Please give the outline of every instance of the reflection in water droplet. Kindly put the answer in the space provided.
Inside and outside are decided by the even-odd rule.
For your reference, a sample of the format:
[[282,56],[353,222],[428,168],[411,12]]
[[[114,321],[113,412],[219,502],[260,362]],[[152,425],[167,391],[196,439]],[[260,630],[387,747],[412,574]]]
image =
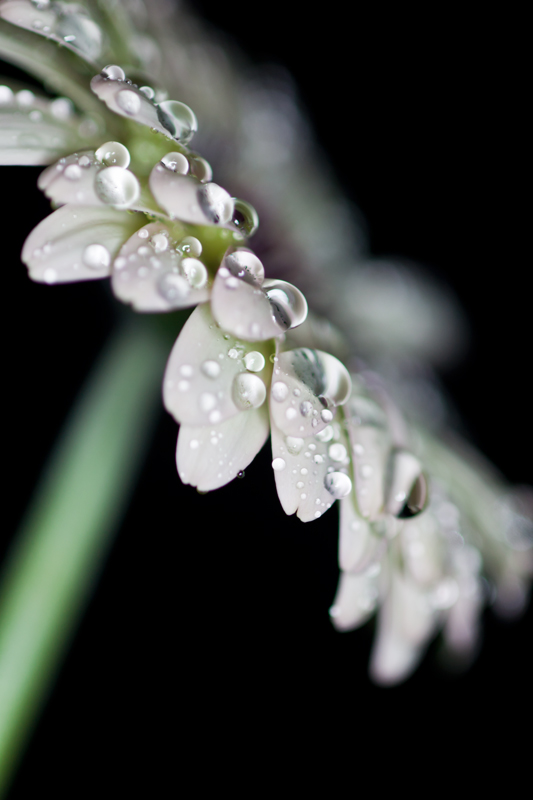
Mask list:
[[307,302],[302,292],[290,283],[280,280],[269,280],[264,281],[263,288],[266,293],[271,305],[272,313],[275,322],[284,330],[295,327],[302,324],[305,320],[307,316],[308,310]]
[[339,499],[347,496],[351,492],[352,486],[351,480],[346,474],[339,472],[332,472],[325,475],[324,484],[329,493],[336,499]]
[[129,89],[124,89],[119,91],[116,97],[116,101],[119,107],[129,115],[134,117],[141,110],[141,99],[137,93]]
[[98,243],[94,243],[86,247],[82,255],[82,262],[88,267],[92,269],[99,270],[108,268],[111,262],[111,256],[106,247]]
[[115,65],[107,65],[101,72],[102,76],[110,80],[114,80],[121,81],[125,80],[125,73],[123,69],[119,66]]
[[231,218],[233,207],[233,201],[229,194],[221,187],[214,183],[208,183],[199,187],[198,194],[198,201],[204,213],[209,220],[215,224],[226,224]]
[[259,218],[256,211],[251,204],[241,199],[233,198],[234,205],[233,212],[232,221],[239,231],[244,237],[251,237],[256,231],[259,224]]
[[105,203],[114,205],[120,208],[127,208],[137,200],[140,194],[140,186],[138,181],[134,174],[129,171],[117,166],[113,166],[102,169],[96,176],[95,181],[95,190],[100,199]]
[[208,276],[207,270],[203,263],[197,259],[193,258],[186,258],[181,262],[181,266],[191,286],[197,289],[202,288],[206,285]]
[[193,156],[189,156],[191,172],[201,183],[206,183],[212,181],[213,174],[211,166],[205,159],[199,156]]
[[164,299],[171,303],[184,299],[190,292],[190,288],[188,282],[183,276],[170,272],[166,272],[160,276],[157,286],[158,286],[158,290]]
[[160,103],[157,107],[158,118],[161,124],[168,130],[172,137],[182,144],[187,144],[192,138],[197,129],[197,120],[193,111],[186,105],[178,101],[170,100]]
[[123,168],[127,168],[130,163],[130,154],[127,148],[119,142],[109,141],[100,146],[95,152],[95,158],[106,166],[115,166]]
[[182,240],[176,250],[181,254],[186,256],[190,256],[194,258],[198,258],[202,252],[202,245],[200,241],[195,237],[189,236],[191,237],[186,237]]
[[155,96],[155,93],[154,89],[150,86],[145,85],[140,87],[140,91],[150,100],[153,100]]
[[347,451],[345,447],[340,443],[335,443],[329,446],[328,452],[329,456],[333,461],[340,462],[344,461],[347,455]]
[[261,352],[255,351],[247,353],[244,359],[246,369],[252,372],[258,372],[262,371],[265,365],[265,359]]
[[286,461],[285,463],[284,459],[277,457],[279,458],[275,458],[272,462],[272,468],[276,471],[280,471],[284,470],[286,466]]
[[206,360],[201,366],[201,370],[203,374],[212,379],[216,378],[220,375],[221,369],[219,363],[213,360]]
[[289,390],[287,384],[281,381],[277,381],[272,385],[272,389],[271,391],[273,399],[279,402],[283,402],[287,398],[289,394]]
[[239,409],[243,410],[260,407],[266,399],[266,388],[264,382],[256,375],[244,372],[234,377],[232,388],[232,397],[235,404]]
[[240,248],[226,256],[223,263],[224,265],[221,269],[225,269],[234,276],[250,284],[255,285],[262,283],[264,278],[264,268],[262,263],[252,251],[244,248]]
[[169,170],[182,175],[186,175],[189,170],[189,163],[186,157],[181,152],[169,152],[161,159],[161,163]]
[[293,455],[298,455],[301,451],[304,445],[304,441],[302,438],[287,436],[285,440],[288,452]]

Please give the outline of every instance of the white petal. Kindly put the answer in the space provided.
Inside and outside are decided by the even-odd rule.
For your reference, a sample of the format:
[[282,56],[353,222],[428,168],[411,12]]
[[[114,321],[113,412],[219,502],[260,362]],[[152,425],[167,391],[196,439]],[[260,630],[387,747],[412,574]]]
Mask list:
[[383,601],[378,618],[378,629],[371,656],[370,673],[375,682],[384,685],[393,685],[406,679],[416,667],[423,653],[424,646],[433,633],[437,617],[426,593],[418,589],[415,584],[394,571],[392,575],[389,590]]
[[351,445],[358,511],[362,517],[373,521],[382,514],[385,501],[385,483],[391,443],[390,435],[386,427],[386,417],[378,405],[373,400],[363,397],[353,395],[346,407],[347,427]]
[[180,427],[176,457],[178,472],[182,481],[197,487],[201,491],[211,491],[228,483],[250,464],[267,440],[269,432],[269,426],[267,408],[263,407],[241,412],[225,422],[216,425],[197,427],[192,427],[184,425]]
[[[296,514],[304,523],[320,517],[328,509],[336,499],[344,498],[352,490],[352,483],[348,473],[349,469],[349,460],[347,456],[343,460],[338,460],[339,453],[335,449],[342,448],[346,454],[348,450],[346,438],[338,425],[331,440],[325,442],[313,437],[308,438],[285,436],[272,419],[271,423],[273,466],[278,496],[285,513]],[[336,457],[331,458],[330,452]]]
[[[417,511],[421,511],[426,505],[428,496],[426,479],[422,474],[422,465],[418,458],[406,450],[394,450],[391,455],[391,463],[389,467],[390,482],[387,491],[387,498],[386,505],[388,513],[397,516],[414,516]],[[417,498],[413,497],[416,492]]]
[[115,294],[123,302],[131,304],[137,311],[148,312],[157,312],[188,307],[204,302],[209,299],[208,271],[199,259],[183,258],[181,253],[176,249],[179,243],[173,237],[167,226],[160,223],[150,223],[139,230],[124,244],[114,263],[112,275],[112,287]]
[[232,218],[233,208],[233,200],[225,190],[213,183],[203,184],[196,177],[189,175],[182,175],[160,162],[152,170],[149,180],[150,188],[154,197],[158,203],[173,219],[178,219],[193,224],[226,227],[233,227],[230,223]]
[[[65,151],[74,150],[83,142],[78,132],[79,117],[72,119],[61,119],[53,114],[53,101],[38,97],[28,90],[22,90],[9,96],[9,88],[0,85],[0,165],[41,165],[48,164],[56,159]],[[25,94],[31,102],[21,105],[17,104],[17,98]]]
[[29,268],[30,277],[35,281],[47,283],[61,283],[102,278],[110,274],[112,261],[122,244],[144,220],[142,216],[112,209],[68,205],[59,209],[46,218],[31,232],[24,245],[22,253],[22,260]]
[[213,286],[212,297],[212,304],[213,314],[218,323],[225,329],[246,340],[255,341],[271,339],[285,332],[274,320],[271,305],[265,293],[258,284],[254,284],[238,278],[229,271],[225,265],[218,270]]
[[402,556],[407,571],[417,584],[429,586],[442,579],[445,561],[444,547],[439,526],[432,514],[426,513],[411,519],[407,519],[402,523],[399,538],[402,550]]
[[330,609],[330,615],[332,623],[337,630],[342,631],[352,630],[363,624],[375,610],[379,593],[377,583],[377,573],[355,575],[343,572],[340,576],[339,583],[333,605]]
[[345,402],[350,393],[351,383],[349,375],[345,367],[334,357],[321,351],[302,348],[280,354],[275,365],[271,393],[271,414],[278,427],[287,435],[305,437],[315,435],[329,425],[335,413],[335,407]]
[[339,539],[339,566],[341,570],[357,574],[363,572],[380,561],[386,549],[387,539],[383,536],[378,535],[367,521],[360,517],[355,508],[353,493],[341,503],[340,512]]
[[[252,391],[255,385],[264,390],[251,397],[252,405],[265,398],[271,371],[268,348],[263,345],[259,346],[241,342],[223,331],[216,325],[210,312],[209,305],[205,304],[195,309],[184,326],[173,348],[166,369],[163,387],[163,397],[165,406],[178,422],[193,426],[217,424],[231,418],[248,405],[242,395],[248,387],[241,385],[243,380],[250,383]],[[257,351],[262,347],[266,367],[257,374],[247,371],[244,359],[245,355],[252,350]]]
[[86,10],[78,4],[54,3],[42,3],[43,7],[25,0],[6,0],[0,7],[0,16],[8,22],[53,40],[70,49],[91,63],[100,57],[102,50],[103,35],[100,28],[94,21],[90,19]]

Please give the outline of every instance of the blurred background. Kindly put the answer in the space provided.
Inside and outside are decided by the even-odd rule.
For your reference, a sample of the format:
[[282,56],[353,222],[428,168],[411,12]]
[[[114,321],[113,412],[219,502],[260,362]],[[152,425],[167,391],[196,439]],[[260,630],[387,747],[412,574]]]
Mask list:
[[[474,728],[455,729],[456,720],[467,719],[480,732],[515,723],[512,710],[525,705],[531,672],[530,611],[519,621],[504,624],[488,612],[479,660],[464,675],[454,676],[439,667],[437,641],[415,675],[399,688],[379,689],[365,676],[374,623],[348,635],[335,633],[327,620],[336,585],[337,509],[308,526],[283,515],[276,498],[268,445],[239,481],[205,497],[180,484],[173,465],[177,425],[162,411],[135,495],[12,791],[12,798],[32,798],[37,786],[54,786],[56,798],[72,797],[72,775],[88,790],[99,790],[107,767],[106,791],[126,791],[145,780],[161,792],[181,763],[178,735],[188,739],[181,756],[217,746],[230,724],[240,730],[233,743],[240,753],[242,731],[258,735],[273,724],[285,729],[307,723],[334,737],[339,719],[357,721],[357,743],[377,725],[413,726],[439,737],[449,728],[460,744]],[[525,155],[520,20],[412,11],[366,5],[350,7],[349,15],[325,8],[306,14],[277,0],[231,11],[210,1],[190,5],[210,25],[222,28],[226,41],[242,49],[252,65],[269,64],[290,73],[322,147],[343,189],[364,215],[373,254],[413,259],[451,286],[471,324],[470,346],[462,361],[441,376],[473,442],[513,484],[531,482],[531,275],[522,182]],[[7,465],[11,478],[4,508],[2,552],[19,521],[65,416],[114,324],[118,310],[107,289],[97,283],[52,287],[30,283],[18,258],[25,236],[50,210],[36,186],[38,168],[3,168],[3,216],[8,254],[3,267],[9,287],[4,322]]]

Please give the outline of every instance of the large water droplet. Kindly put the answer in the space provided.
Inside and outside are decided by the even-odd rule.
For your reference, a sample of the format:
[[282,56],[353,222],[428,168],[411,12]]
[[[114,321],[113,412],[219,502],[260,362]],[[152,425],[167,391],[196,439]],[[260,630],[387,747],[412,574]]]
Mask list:
[[332,439],[334,435],[334,431],[332,426],[328,424],[328,426],[314,436],[319,442],[327,442]]
[[119,91],[116,97],[116,101],[119,107],[129,115],[134,117],[141,110],[141,99],[137,93],[129,89],[124,89]]
[[307,316],[308,310],[307,302],[302,292],[291,284],[281,280],[266,280],[263,284],[263,289],[266,293],[271,305],[273,317],[277,324],[284,330],[295,327],[302,324],[305,320]]
[[260,407],[264,402],[266,398],[266,388],[264,382],[256,375],[244,372],[235,376],[232,387],[232,397],[235,404],[239,409],[244,410]]
[[204,213],[209,220],[215,224],[225,225],[231,218],[233,207],[233,201],[229,194],[221,187],[214,183],[207,183],[199,188],[198,193],[198,201]]
[[95,190],[100,199],[105,203],[109,204],[122,208],[126,208],[132,205],[138,198],[140,194],[140,186],[138,181],[134,174],[129,171],[117,166],[111,166],[102,170],[96,175],[95,182]]
[[325,476],[324,483],[327,490],[336,500],[347,496],[352,491],[352,483],[349,477],[345,473],[337,472],[330,472]]
[[159,120],[163,126],[167,129],[174,138],[182,144],[187,144],[192,138],[197,129],[197,120],[193,111],[185,104],[178,101],[169,100],[161,103],[157,106],[157,111]]
[[259,372],[263,370],[266,362],[264,356],[259,351],[253,351],[246,354],[244,358],[244,362],[247,370],[254,372]]
[[110,253],[106,247],[98,243],[94,243],[85,248],[82,255],[82,262],[88,267],[95,270],[102,270],[108,268],[111,262],[111,257]]
[[281,471],[285,469],[286,465],[286,463],[283,458],[277,457],[279,458],[275,458],[272,462],[272,466],[273,470],[277,471]]
[[241,199],[233,198],[234,206],[232,220],[234,224],[243,237],[251,237],[256,231],[259,224],[259,218],[257,212],[250,203]]
[[278,402],[283,402],[287,398],[289,394],[289,390],[287,384],[281,381],[276,381],[272,386],[271,395],[272,393],[272,398]]
[[186,258],[182,260],[181,265],[180,265],[188,280],[191,286],[197,289],[202,288],[206,285],[208,277],[208,273],[206,268],[202,262],[194,258]]
[[189,171],[189,161],[181,152],[169,152],[161,160],[161,162],[165,167],[171,171],[185,176]]
[[130,154],[127,148],[119,142],[109,141],[100,146],[95,152],[95,158],[106,166],[115,166],[123,168],[127,168],[130,163]]
[[125,72],[120,66],[116,65],[108,65],[102,70],[101,75],[106,78],[110,80],[122,81],[125,80]]
[[155,92],[153,88],[150,86],[144,85],[139,88],[140,92],[142,92],[149,100],[153,100],[155,96]]
[[160,276],[157,284],[158,290],[164,299],[171,303],[181,300],[187,297],[190,292],[190,287],[187,281],[183,276],[170,272],[166,272]]

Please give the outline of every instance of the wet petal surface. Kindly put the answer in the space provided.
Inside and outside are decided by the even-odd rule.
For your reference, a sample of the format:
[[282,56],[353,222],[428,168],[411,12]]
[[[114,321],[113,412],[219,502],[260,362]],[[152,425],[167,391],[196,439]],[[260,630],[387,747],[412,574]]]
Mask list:
[[181,174],[163,162],[159,162],[153,169],[150,175],[149,184],[154,197],[158,203],[173,219],[178,219],[193,224],[227,226],[231,219],[233,210],[233,200],[225,190],[213,183],[202,184],[195,176]]
[[386,551],[387,539],[380,530],[381,535],[374,529],[368,521],[359,516],[356,509],[353,492],[340,505],[339,546],[339,566],[341,570],[355,574],[361,573],[380,561]]

